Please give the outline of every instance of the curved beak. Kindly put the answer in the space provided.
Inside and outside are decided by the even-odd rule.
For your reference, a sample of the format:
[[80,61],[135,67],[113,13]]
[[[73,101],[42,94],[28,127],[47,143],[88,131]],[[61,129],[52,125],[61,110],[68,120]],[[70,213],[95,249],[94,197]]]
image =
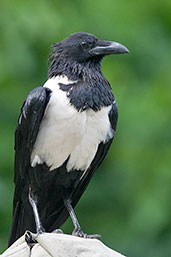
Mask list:
[[97,47],[95,47],[90,50],[90,54],[95,55],[93,56],[98,55],[104,55],[102,56],[106,55],[115,54],[120,54],[129,53],[129,51],[125,46],[121,44],[116,42],[110,41],[99,40],[96,46]]

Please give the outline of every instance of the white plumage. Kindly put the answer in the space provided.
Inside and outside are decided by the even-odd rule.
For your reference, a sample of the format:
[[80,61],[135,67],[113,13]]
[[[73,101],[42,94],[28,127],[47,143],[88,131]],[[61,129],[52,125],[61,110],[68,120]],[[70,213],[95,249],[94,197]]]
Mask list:
[[52,90],[52,95],[45,111],[45,114],[41,123],[39,131],[31,157],[31,164],[33,167],[44,162],[50,167],[50,170],[60,167],[69,156],[70,156],[67,166],[67,170],[70,171],[73,169],[82,170],[86,170],[90,165],[96,153],[99,143],[109,140],[113,135],[113,131],[111,127],[108,115],[112,106],[104,107],[99,111],[96,112],[91,109],[86,110],[82,112],[77,111],[70,103],[65,92],[59,89],[58,83],[69,84],[76,82],[70,80],[65,76],[58,76],[48,80],[43,86]]

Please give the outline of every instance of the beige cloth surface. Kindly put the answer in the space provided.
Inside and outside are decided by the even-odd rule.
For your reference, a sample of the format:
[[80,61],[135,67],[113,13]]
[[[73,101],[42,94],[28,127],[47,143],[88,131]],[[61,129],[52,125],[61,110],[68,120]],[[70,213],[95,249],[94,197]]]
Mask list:
[[36,239],[39,242],[33,246],[32,251],[25,241],[25,237],[24,235],[20,238],[0,256],[3,257],[10,257],[8,256],[15,257],[125,257],[120,254],[106,246],[100,241],[96,239],[86,239],[64,234],[44,233],[39,235]]

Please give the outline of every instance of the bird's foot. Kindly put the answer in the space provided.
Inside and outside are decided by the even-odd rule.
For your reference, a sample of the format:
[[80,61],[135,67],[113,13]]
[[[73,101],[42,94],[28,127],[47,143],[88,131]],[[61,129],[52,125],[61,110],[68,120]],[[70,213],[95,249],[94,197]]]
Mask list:
[[96,239],[101,238],[101,235],[97,234],[87,234],[82,231],[81,228],[75,228],[72,233],[73,236],[82,237],[83,238]]
[[33,247],[37,242],[36,238],[41,234],[45,232],[45,229],[42,227],[41,227],[37,229],[37,233],[31,233],[30,231],[26,231],[25,236],[25,240],[27,244],[31,247]]
[[25,240],[29,247],[30,245],[31,249],[37,242],[36,238],[36,234],[31,233],[30,231],[26,231],[25,236]]
[[60,234],[64,234],[64,232],[60,229],[54,229],[56,230],[52,231],[52,233]]

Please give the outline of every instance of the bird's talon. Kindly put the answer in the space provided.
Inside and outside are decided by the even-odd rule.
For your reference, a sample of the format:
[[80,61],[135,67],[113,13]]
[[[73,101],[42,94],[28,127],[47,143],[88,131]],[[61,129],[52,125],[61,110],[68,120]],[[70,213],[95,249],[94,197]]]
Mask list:
[[74,231],[72,233],[73,236],[82,237],[83,238],[96,239],[101,238],[101,235],[97,234],[90,234],[90,235],[85,233],[80,229],[74,229]]
[[97,239],[101,238],[101,235],[97,234],[93,234],[91,235],[87,235],[87,238],[93,239]]
[[26,231],[25,236],[25,240],[27,244],[31,247],[35,244],[37,243],[37,242],[36,238],[41,234],[45,232],[45,229],[42,227],[38,229],[36,234],[29,232],[31,231]]
[[36,237],[38,237],[36,235],[31,233],[30,231],[26,231],[25,236],[25,240],[27,244],[31,247],[35,244],[37,243]]
[[88,236],[86,233],[82,236],[85,238],[89,237]]

